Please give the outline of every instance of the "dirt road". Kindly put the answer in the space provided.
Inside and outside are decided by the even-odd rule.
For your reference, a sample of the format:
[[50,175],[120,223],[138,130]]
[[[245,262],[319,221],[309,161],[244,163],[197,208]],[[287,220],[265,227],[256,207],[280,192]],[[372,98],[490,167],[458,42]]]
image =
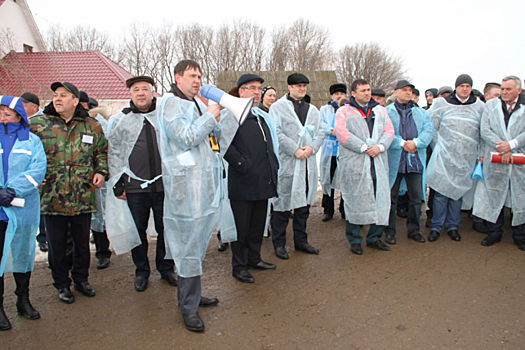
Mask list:
[[[158,272],[152,273],[148,290],[140,294],[133,290],[134,268],[129,254],[112,257],[111,266],[105,270],[96,270],[96,258],[92,259],[90,281],[97,291],[96,298],[86,298],[75,292],[76,302],[68,306],[59,301],[45,262],[37,262],[31,281],[31,301],[43,317],[32,322],[16,315],[13,278],[6,275],[5,310],[13,325],[12,331],[0,332],[0,349],[362,349],[525,349],[525,254],[511,242],[508,216],[503,242],[491,247],[480,246],[483,235],[470,230],[471,220],[462,212],[461,242],[452,242],[445,233],[437,242],[420,244],[406,238],[403,219],[398,219],[398,244],[389,252],[376,251],[365,247],[363,256],[352,255],[344,234],[344,221],[337,215],[331,222],[321,223],[322,209],[318,205],[313,207],[308,227],[310,243],[322,250],[318,257],[294,251],[289,225],[288,248],[291,258],[286,261],[276,259],[270,239],[265,239],[262,254],[263,260],[278,264],[276,271],[254,271],[255,284],[242,284],[231,277],[231,250],[219,254],[216,249],[216,238],[212,238],[204,265],[203,295],[219,297],[220,306],[199,310],[207,328],[203,334],[191,333],[185,329],[176,305],[176,289],[161,281]],[[154,260],[150,245],[150,263]],[[429,231],[422,226],[424,237]]]

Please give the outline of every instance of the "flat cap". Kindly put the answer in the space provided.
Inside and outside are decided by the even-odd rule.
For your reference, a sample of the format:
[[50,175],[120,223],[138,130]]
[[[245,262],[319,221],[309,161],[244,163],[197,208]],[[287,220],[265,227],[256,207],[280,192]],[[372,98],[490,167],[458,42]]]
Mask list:
[[252,74],[251,73],[247,74],[244,74],[239,77],[237,81],[237,88],[239,88],[243,85],[249,82],[256,81],[260,82],[262,84],[264,81],[264,79],[260,76],[256,74]]
[[372,89],[371,91],[371,95],[374,96],[386,97],[386,94],[384,90],[380,89]]
[[89,98],[86,92],[81,90],[79,92],[79,101],[82,102],[89,103]]
[[30,92],[25,92],[25,93],[21,95],[21,100],[26,103],[28,102],[32,103],[36,105],[39,105],[40,102],[38,96]]
[[402,79],[397,82],[395,87],[394,90],[396,90],[404,87],[409,86],[413,89],[416,87],[407,80]]
[[79,98],[79,91],[76,86],[68,82],[55,82],[51,84],[51,89],[52,91],[56,91],[59,87],[63,87],[64,88],[70,92],[77,98]]
[[443,86],[441,87],[440,87],[437,94],[438,96],[444,93],[452,93],[453,91],[453,89],[449,86]]
[[155,86],[155,82],[153,78],[148,76],[136,76],[126,80],[126,85],[128,89],[131,88],[132,85],[138,82],[146,82],[152,85],[153,86]]
[[309,84],[310,82],[309,80],[304,74],[300,73],[293,73],[287,77],[287,83],[288,85],[303,84]]

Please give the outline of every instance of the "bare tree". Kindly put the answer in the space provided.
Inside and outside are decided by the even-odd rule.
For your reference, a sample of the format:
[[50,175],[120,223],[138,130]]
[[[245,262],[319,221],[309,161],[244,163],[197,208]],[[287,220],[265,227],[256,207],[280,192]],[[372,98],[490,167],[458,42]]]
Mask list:
[[92,28],[89,26],[78,26],[69,31],[65,30],[58,25],[56,25],[48,29],[47,33],[44,38],[47,51],[99,51],[112,59],[115,55],[115,48],[107,33],[100,32],[96,28]]
[[124,34],[123,45],[120,54],[123,56],[118,59],[130,73],[134,75],[146,75],[155,76],[155,72],[157,71],[158,59],[156,59],[156,53],[152,51],[153,46],[152,37],[153,30],[147,23],[132,23],[128,31]]
[[216,68],[216,63],[214,59],[214,41],[215,35],[213,29],[210,27],[202,26],[196,23],[188,26],[182,26],[177,29],[176,35],[177,61],[184,59],[191,59],[197,61],[202,66],[203,82],[206,83],[214,83],[214,71]]
[[15,50],[15,36],[11,29],[9,28],[4,28],[0,29],[0,58],[4,57],[6,54],[13,50]]
[[367,80],[373,88],[380,88],[384,90],[389,94],[393,92],[393,87],[397,81],[406,77],[402,59],[392,55],[376,43],[359,43],[352,46],[346,46],[340,50],[336,58],[335,67],[338,78],[349,86],[355,80],[361,78]]
[[270,46],[270,55],[266,65],[268,70],[324,70],[330,67],[332,53],[331,46],[330,34],[328,30],[308,20],[302,19],[298,19],[288,28],[282,26],[274,29],[271,35]]

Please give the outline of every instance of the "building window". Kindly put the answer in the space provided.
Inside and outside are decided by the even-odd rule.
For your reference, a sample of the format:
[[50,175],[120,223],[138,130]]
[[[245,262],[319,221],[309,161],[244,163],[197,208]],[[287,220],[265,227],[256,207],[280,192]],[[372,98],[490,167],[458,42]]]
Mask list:
[[32,53],[33,51],[33,47],[28,45],[24,44],[23,47],[24,52],[27,53]]

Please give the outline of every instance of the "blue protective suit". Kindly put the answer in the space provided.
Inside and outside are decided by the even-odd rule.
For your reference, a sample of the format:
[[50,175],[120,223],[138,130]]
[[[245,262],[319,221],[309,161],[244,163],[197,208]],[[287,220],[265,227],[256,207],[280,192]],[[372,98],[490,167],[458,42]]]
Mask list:
[[434,100],[432,105],[428,112],[432,119],[435,131],[432,143],[433,151],[427,167],[427,182],[430,187],[441,194],[454,200],[464,199],[465,204],[462,208],[467,209],[472,208],[473,185],[472,174],[474,170],[479,153],[481,113],[485,104],[475,97],[475,102],[468,104],[454,104],[449,102],[453,97],[445,99],[441,98]]
[[[224,114],[219,125],[211,113],[200,115],[193,101],[184,100],[169,93],[157,101],[157,111],[159,130],[159,149],[162,160],[163,183],[165,191],[164,214],[165,237],[167,252],[175,262],[178,274],[186,278],[202,275],[202,264],[212,232],[218,224],[223,208],[225,194],[223,177],[224,171],[222,156],[229,146],[238,128],[238,121],[232,117]],[[208,136],[213,131],[218,138],[222,154],[213,152],[210,146]],[[207,108],[197,99],[201,110],[203,111]],[[221,223],[220,228],[226,227],[227,223]]]
[[[105,209],[107,186],[106,181],[101,188],[96,188],[97,206],[97,212],[93,213],[92,214],[91,229],[98,232],[103,232],[105,229]],[[104,134],[108,133],[107,132],[107,128],[108,122],[101,114],[97,114],[95,118],[101,125]]]
[[[270,106],[270,115],[275,119],[279,149],[278,156],[280,164],[278,175],[277,191],[279,197],[273,201],[274,211],[287,211],[313,204],[316,196],[318,180],[318,173],[316,159],[316,155],[321,147],[324,136],[324,132],[321,127],[320,114],[315,106],[310,104],[304,127],[295,112],[292,102],[288,100],[285,95]],[[306,159],[298,159],[293,155],[298,148],[308,146],[313,147],[313,154]],[[304,194],[308,183],[308,194]],[[308,179],[305,178],[308,173]]]
[[134,220],[128,205],[126,201],[116,198],[112,189],[124,174],[142,182],[146,186],[156,181],[159,177],[150,180],[137,177],[130,169],[129,158],[140,134],[144,123],[145,117],[155,129],[158,137],[158,123],[155,110],[148,113],[138,113],[130,112],[126,114],[122,112],[115,115],[110,118],[107,126],[106,137],[108,140],[108,166],[111,177],[107,183],[107,188],[111,189],[106,194],[106,216],[112,219],[105,222],[106,226],[107,235],[116,254],[121,254],[129,251],[141,244],[141,240]]
[[498,98],[488,101],[482,114],[481,125],[481,137],[485,140],[483,170],[483,178],[478,181],[474,201],[473,214],[495,224],[503,206],[511,207],[513,214],[512,225],[517,226],[525,223],[525,164],[503,164],[490,162],[490,152],[496,152],[496,142],[518,140],[518,149],[512,149],[512,152],[525,153],[525,105],[519,103],[510,117],[508,129],[505,125],[502,109],[502,101]]
[[[427,112],[419,107],[415,106],[411,108],[412,116],[417,128],[418,136],[415,140],[418,149],[416,154],[408,154],[407,160],[410,164],[410,160],[417,155],[423,167],[422,177],[423,201],[426,200],[425,192],[426,172],[426,148],[432,141],[434,133],[434,128],[432,124],[431,119]],[[395,131],[394,139],[388,151],[389,175],[390,188],[394,185],[398,172],[401,156],[403,149],[401,145],[402,138],[399,133],[400,117],[393,103],[386,107]]]
[[[32,270],[34,265],[35,240],[40,218],[40,200],[38,189],[45,175],[47,162],[43,147],[40,139],[29,131],[27,118],[21,101],[18,97],[0,96],[0,103],[13,109],[22,117],[22,130],[17,131],[17,136],[8,158],[9,167],[7,182],[2,171],[0,174],[0,188],[10,188],[15,190],[17,198],[25,199],[24,207],[11,206],[2,208],[9,219],[5,237],[3,255],[0,264],[0,277],[6,272],[24,273]],[[4,164],[0,156],[0,166],[3,170]],[[0,150],[4,151],[0,143]],[[0,128],[5,127],[1,123]]]
[[[371,135],[366,119],[361,114],[355,106],[345,105],[338,110],[335,123],[337,136],[340,144],[339,148],[337,182],[340,186],[341,193],[344,200],[345,219],[349,222],[356,225],[374,224],[386,226],[388,222],[390,206],[390,187],[388,177],[389,169],[386,149],[390,148],[394,135],[391,121],[385,108],[378,105],[372,108],[374,115],[374,124]],[[377,189],[374,196],[373,180],[371,170],[371,157],[363,152],[363,146],[382,145],[385,151],[378,154],[374,159],[374,164]]]
[[[338,148],[338,144],[337,137],[333,135],[331,129],[335,127],[335,115],[336,115],[334,107],[330,104],[322,106],[320,109],[321,119],[321,125],[324,132],[324,137],[320,162],[320,180],[324,196],[325,195],[331,196],[331,189],[334,188],[334,183],[330,180],[331,156],[337,156]],[[337,168],[333,178],[335,179],[337,175]]]

